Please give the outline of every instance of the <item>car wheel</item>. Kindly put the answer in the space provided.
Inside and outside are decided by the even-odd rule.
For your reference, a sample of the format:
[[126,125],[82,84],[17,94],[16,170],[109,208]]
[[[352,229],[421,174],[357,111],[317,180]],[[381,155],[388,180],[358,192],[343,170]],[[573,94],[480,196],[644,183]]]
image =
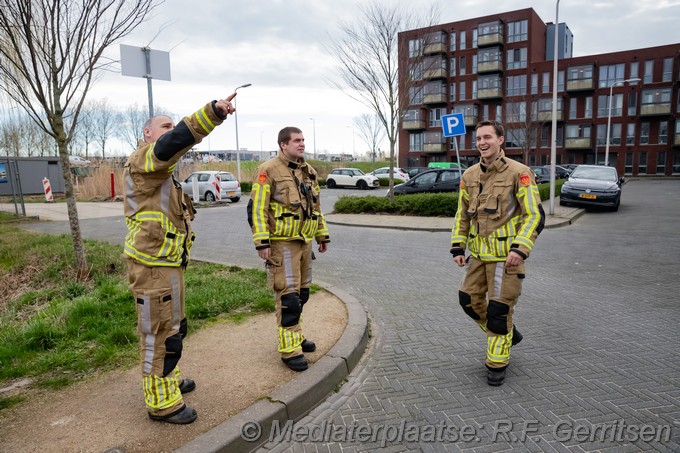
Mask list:
[[332,179],[328,179],[326,184],[328,188],[335,188],[336,186],[336,182]]
[[230,199],[232,203],[235,203],[239,201],[240,199],[240,197],[235,197]]
[[215,201],[215,197],[213,193],[209,191],[208,190],[205,194],[205,200],[210,202]]
[[612,212],[617,212],[619,210],[620,200],[617,200],[616,204],[611,209]]
[[366,190],[368,187],[367,182],[363,180],[359,180],[357,183],[357,185],[358,189],[362,190]]

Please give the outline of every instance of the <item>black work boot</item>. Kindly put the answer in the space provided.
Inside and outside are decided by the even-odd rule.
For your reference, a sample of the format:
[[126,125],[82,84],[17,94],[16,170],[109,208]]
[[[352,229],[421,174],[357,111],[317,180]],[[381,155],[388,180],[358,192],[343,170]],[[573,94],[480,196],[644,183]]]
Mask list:
[[513,331],[512,346],[514,346],[518,344],[522,341],[523,337],[522,335],[516,327],[517,326],[513,325]]
[[303,371],[308,369],[308,363],[304,355],[299,355],[294,357],[286,359],[281,359],[291,370],[296,371]]
[[488,369],[487,374],[487,383],[492,386],[499,386],[503,384],[505,377],[505,368],[503,369]]
[[175,424],[189,424],[193,422],[197,419],[197,412],[192,408],[188,406],[184,405],[181,409],[168,415],[160,416],[149,413],[149,418],[153,420],[165,422]]
[[187,378],[183,378],[179,386],[179,391],[183,394],[189,393],[195,390],[196,386],[195,382],[191,379]]
[[314,342],[310,340],[306,339],[301,343],[302,352],[313,352],[316,350],[316,346]]

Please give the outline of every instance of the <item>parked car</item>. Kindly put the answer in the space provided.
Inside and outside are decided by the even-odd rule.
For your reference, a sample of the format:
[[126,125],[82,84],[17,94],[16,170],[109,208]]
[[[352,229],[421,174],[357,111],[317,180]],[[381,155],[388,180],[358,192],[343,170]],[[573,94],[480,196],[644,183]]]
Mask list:
[[71,165],[78,166],[82,166],[89,165],[92,161],[85,159],[80,156],[74,155],[70,155],[69,157],[69,161]]
[[460,182],[460,173],[458,169],[449,169],[440,168],[429,170],[418,174],[405,183],[394,186],[394,194],[399,195],[428,192],[432,193],[443,192],[455,192],[459,190]]
[[376,188],[380,185],[379,180],[375,175],[369,174],[364,174],[361,170],[354,168],[334,168],[328,175],[326,179],[326,184],[328,188],[343,187],[355,187],[364,190],[370,188]]
[[221,171],[199,171],[193,173],[186,179],[181,184],[183,191],[190,196],[193,196],[193,188],[194,180],[198,181],[199,198],[208,201],[214,201],[218,198],[218,194],[220,200],[228,199],[235,203],[239,201],[242,194],[240,182],[235,179],[232,173]]
[[430,170],[432,168],[426,167],[413,167],[408,170],[408,172],[409,178],[413,178],[416,175],[422,172]]
[[571,205],[596,206],[608,207],[613,211],[617,211],[619,207],[621,198],[621,187],[624,181],[624,177],[619,177],[616,168],[603,166],[589,165],[579,165],[572,173],[569,177],[568,181],[563,184],[560,196],[560,205],[565,206]]
[[[404,182],[408,181],[410,178],[407,171],[402,168],[394,167],[394,180]],[[369,173],[379,178],[383,178],[388,179],[389,177],[389,167],[381,167]]]
[[[531,168],[534,172],[536,181],[537,183],[546,182],[550,180],[550,166],[532,166]],[[556,164],[555,169],[555,173],[556,179],[564,179],[568,177],[571,171],[564,167]]]

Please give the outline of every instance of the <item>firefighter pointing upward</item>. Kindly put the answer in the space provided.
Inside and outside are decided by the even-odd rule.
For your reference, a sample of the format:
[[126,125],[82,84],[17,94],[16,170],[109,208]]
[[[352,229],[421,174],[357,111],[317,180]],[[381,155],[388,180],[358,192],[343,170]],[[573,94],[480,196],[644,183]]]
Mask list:
[[278,330],[278,350],[284,363],[292,370],[303,371],[309,367],[303,352],[312,352],[317,348],[313,342],[305,338],[302,332],[301,317],[304,304],[309,300],[313,254],[311,242],[315,239],[320,253],[325,253],[330,241],[328,230],[320,208],[320,191],[316,172],[304,159],[305,146],[302,131],[295,127],[286,127],[279,132],[278,143],[280,150],[278,156],[267,161],[258,168],[258,179],[253,184],[248,210],[254,243],[259,256],[266,262],[268,273],[268,287],[275,294]]
[[184,271],[189,261],[189,254],[194,238],[190,224],[194,217],[195,211],[190,200],[173,176],[173,171],[179,159],[224,121],[235,110],[230,101],[235,97],[235,93],[227,98],[209,103],[192,115],[186,117],[175,126],[171,117],[161,115],[150,118],[144,126],[144,139],[130,156],[125,166],[125,187],[124,210],[128,232],[125,241],[124,251],[128,259],[129,286],[137,307],[144,395],[149,417],[156,420],[179,424],[192,423],[197,417],[196,411],[184,404],[182,394],[192,391],[197,385],[190,379],[181,379],[178,365],[182,352],[182,341],[187,332],[184,291]]
[[459,290],[459,302],[466,314],[478,323],[487,336],[486,366],[488,370],[487,381],[489,385],[502,385],[510,358],[510,348],[521,341],[522,337],[513,324],[514,307],[521,292],[521,285],[525,275],[524,260],[528,258],[537,237],[543,227],[545,217],[533,175],[529,168],[505,156],[501,146],[504,142],[504,131],[502,125],[494,121],[480,121],[476,127],[476,144],[481,156],[481,162],[467,169],[462,177],[457,213],[452,230],[452,252],[454,262],[461,267],[466,266],[465,249],[470,250],[469,267]]

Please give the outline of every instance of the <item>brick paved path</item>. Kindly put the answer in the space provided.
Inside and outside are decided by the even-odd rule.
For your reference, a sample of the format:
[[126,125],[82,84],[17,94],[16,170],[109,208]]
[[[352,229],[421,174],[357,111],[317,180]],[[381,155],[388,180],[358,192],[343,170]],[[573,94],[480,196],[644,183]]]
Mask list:
[[[449,234],[333,226],[331,250],[315,262],[315,278],[341,287],[359,299],[371,314],[373,338],[370,348],[345,385],[296,425],[299,442],[270,442],[262,449],[276,452],[443,451],[452,452],[545,451],[680,451],[680,376],[678,326],[680,319],[680,181],[648,180],[627,182],[619,213],[591,212],[569,227],[543,231],[527,267],[527,277],[515,318],[526,339],[512,351],[512,361],[503,387],[487,386],[484,367],[485,341],[481,331],[461,312],[455,292],[464,272],[453,265],[448,251]],[[261,266],[252,247],[242,202],[224,209],[202,209],[195,225],[199,238],[192,255],[196,258],[244,266]],[[124,234],[124,222],[108,220],[83,221],[84,236],[105,239]],[[324,428],[327,441],[304,440],[305,429],[317,434]],[[346,430],[363,441],[339,441]]]

